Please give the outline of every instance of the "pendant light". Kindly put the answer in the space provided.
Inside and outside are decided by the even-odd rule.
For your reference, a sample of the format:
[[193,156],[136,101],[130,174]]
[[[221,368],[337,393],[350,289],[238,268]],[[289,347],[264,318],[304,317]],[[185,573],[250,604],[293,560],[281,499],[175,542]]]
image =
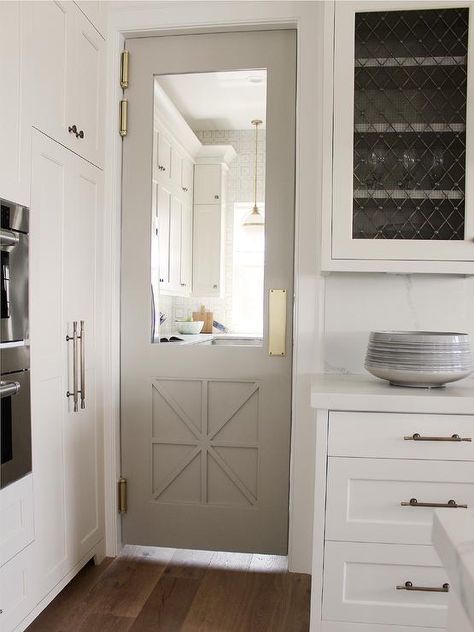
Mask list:
[[250,123],[255,126],[255,158],[254,181],[254,205],[252,210],[245,217],[242,224],[243,227],[264,227],[264,218],[257,205],[257,169],[258,147],[258,126],[262,124],[262,120],[254,119]]

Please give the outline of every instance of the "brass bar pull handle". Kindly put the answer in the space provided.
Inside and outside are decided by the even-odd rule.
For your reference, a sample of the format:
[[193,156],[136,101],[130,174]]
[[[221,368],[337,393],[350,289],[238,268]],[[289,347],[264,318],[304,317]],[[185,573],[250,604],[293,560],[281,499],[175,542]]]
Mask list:
[[449,442],[472,442],[472,437],[462,437],[458,434],[454,434],[450,436],[423,436],[418,433],[414,433],[413,435],[408,436],[404,436],[404,440],[422,441],[426,441]]
[[66,394],[67,397],[73,397],[73,408],[74,412],[78,412],[78,385],[77,362],[77,344],[78,340],[77,327],[77,321],[73,321],[73,336],[66,335],[66,341],[68,342],[72,340],[73,345],[72,352],[73,374],[73,391],[71,392],[68,390]]
[[81,386],[80,390],[81,398],[81,409],[85,409],[86,388],[85,355],[85,331],[84,322],[82,319],[80,322],[80,378]]
[[417,591],[424,592],[440,592],[445,593],[449,592],[449,583],[444,583],[441,587],[437,587],[415,586],[411,581],[407,581],[402,585],[395,586],[397,590]]
[[423,502],[419,502],[416,498],[411,498],[410,501],[402,501],[400,506],[420,507],[443,508],[455,508],[453,509],[462,508],[467,509],[469,505],[465,504],[459,504],[454,500],[450,500],[446,503]]
[[287,352],[286,345],[286,333],[287,301],[287,293],[286,289],[269,289],[268,316],[268,352],[270,356],[285,356]]

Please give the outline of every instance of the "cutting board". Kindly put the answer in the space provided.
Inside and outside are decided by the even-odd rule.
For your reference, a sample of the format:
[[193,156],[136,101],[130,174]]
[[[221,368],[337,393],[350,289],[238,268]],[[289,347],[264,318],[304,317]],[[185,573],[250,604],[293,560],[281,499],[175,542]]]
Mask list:
[[202,304],[200,312],[193,312],[193,321],[204,321],[204,324],[201,333],[212,333],[213,329],[213,312],[207,311]]

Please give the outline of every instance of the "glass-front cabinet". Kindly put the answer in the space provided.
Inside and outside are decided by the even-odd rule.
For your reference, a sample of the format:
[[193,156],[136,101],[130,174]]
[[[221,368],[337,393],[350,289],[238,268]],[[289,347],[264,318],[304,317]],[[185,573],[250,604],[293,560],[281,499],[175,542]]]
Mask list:
[[331,249],[330,259],[344,269],[344,262],[357,261],[373,262],[366,269],[376,270],[474,272],[474,88],[473,81],[474,65],[472,27],[473,2],[335,2],[333,190]]

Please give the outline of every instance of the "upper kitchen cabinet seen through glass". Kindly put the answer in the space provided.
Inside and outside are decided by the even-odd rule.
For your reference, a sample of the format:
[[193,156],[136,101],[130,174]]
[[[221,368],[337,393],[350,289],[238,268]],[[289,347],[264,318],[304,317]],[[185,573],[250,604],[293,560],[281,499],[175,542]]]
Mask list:
[[[335,17],[333,192],[331,260],[426,261],[474,262],[474,242],[472,174],[473,112],[472,87],[469,39],[471,3],[401,3],[407,10],[390,10],[390,3],[351,2],[336,4]],[[386,269],[398,267],[390,264]]]

